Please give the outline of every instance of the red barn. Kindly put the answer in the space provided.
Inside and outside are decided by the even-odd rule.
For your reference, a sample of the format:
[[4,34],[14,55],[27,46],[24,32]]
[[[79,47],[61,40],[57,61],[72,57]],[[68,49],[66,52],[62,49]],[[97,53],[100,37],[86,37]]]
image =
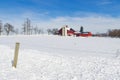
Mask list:
[[[75,30],[73,30],[73,29],[68,27],[67,25],[65,29],[67,30],[67,36],[71,36],[75,35]],[[62,35],[62,27],[58,32],[59,35]]]
[[81,32],[76,32],[74,29],[70,28],[67,26],[66,26],[62,28],[58,31],[59,36],[60,34],[61,36],[63,32],[62,29],[65,28],[66,30],[67,37],[68,36],[75,36],[79,37],[80,36],[84,37],[88,37],[92,36],[92,33],[90,32],[85,32],[79,33]]

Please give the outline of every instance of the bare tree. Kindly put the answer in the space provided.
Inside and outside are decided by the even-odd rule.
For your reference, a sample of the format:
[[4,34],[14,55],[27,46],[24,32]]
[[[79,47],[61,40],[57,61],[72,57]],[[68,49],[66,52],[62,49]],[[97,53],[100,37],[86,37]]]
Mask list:
[[44,33],[43,29],[38,29],[38,34],[43,34]]
[[36,26],[37,27],[33,28],[35,34],[39,33],[38,32],[38,27]]
[[19,34],[19,29],[15,29],[15,31],[13,31],[17,34]]
[[33,29],[35,34],[43,34],[44,32],[42,28],[39,29],[37,26],[34,28]]
[[51,29],[47,29],[48,34],[51,34],[52,32],[52,30]]
[[52,30],[52,34],[54,34],[54,35],[58,34],[58,29],[57,28],[53,28]]
[[4,25],[4,29],[6,32],[8,36],[10,32],[14,32],[14,28],[11,24],[7,23]]
[[23,30],[22,32],[24,33],[25,36],[26,32],[26,28],[24,24],[23,25],[22,31]]
[[24,34],[30,35],[31,33],[32,35],[33,28],[32,30],[31,21],[29,18],[27,18],[23,25],[23,29],[22,27]]
[[112,30],[108,30],[108,35],[111,37],[119,37],[120,39],[120,29],[114,29]]
[[54,29],[47,29],[48,34],[54,34],[54,35],[58,33],[58,29],[56,28],[52,28]]
[[2,30],[3,27],[1,19],[0,22],[0,36],[3,31]]

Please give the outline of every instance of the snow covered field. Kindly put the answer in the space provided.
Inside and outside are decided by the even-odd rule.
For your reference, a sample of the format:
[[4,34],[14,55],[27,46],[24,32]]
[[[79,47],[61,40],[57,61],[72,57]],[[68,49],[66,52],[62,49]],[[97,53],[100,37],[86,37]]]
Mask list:
[[[119,58],[120,50],[120,39],[114,38],[103,38],[91,37],[87,38],[81,37],[66,37],[56,36],[40,35],[38,36],[0,36],[0,80],[120,80],[120,56]],[[12,67],[12,62],[14,55],[14,50],[16,41],[20,43],[20,48],[18,60],[18,64],[16,69]]]

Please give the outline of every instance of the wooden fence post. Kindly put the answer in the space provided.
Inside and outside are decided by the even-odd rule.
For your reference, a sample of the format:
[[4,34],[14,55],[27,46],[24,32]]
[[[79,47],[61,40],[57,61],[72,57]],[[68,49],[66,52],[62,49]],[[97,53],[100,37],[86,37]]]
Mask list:
[[18,57],[19,47],[20,43],[16,43],[14,56],[14,60],[12,66],[16,68],[17,67],[17,63]]

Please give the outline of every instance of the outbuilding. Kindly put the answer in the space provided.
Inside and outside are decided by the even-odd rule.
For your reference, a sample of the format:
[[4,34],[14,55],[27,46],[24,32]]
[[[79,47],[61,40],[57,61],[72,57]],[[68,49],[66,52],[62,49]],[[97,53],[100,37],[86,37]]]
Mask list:
[[92,33],[90,32],[83,32],[83,26],[81,31],[80,29],[80,32],[76,32],[74,29],[70,28],[66,25],[66,26],[61,28],[58,32],[58,35],[67,36],[75,36],[79,37],[80,36],[84,37],[88,37],[92,36]]

